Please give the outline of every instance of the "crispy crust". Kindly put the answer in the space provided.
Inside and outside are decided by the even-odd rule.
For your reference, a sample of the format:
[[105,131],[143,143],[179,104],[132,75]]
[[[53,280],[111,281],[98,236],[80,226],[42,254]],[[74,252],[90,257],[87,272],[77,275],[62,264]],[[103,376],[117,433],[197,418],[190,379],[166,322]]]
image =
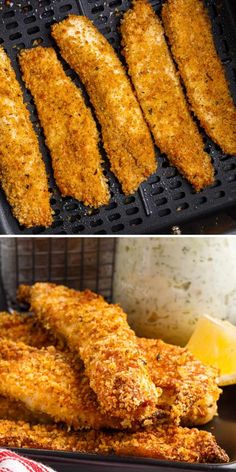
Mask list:
[[72,451],[75,450],[76,442],[76,437],[75,433],[71,433],[55,425],[50,426],[48,425],[43,426],[41,425],[30,425],[29,423],[22,421],[13,421],[7,420],[5,421],[0,421],[0,446],[3,447],[35,448],[40,449]]
[[230,461],[225,451],[218,446],[212,434],[204,431],[171,426],[161,426],[152,430],[133,433],[107,433],[99,431],[72,433],[55,426],[38,425],[32,426],[22,422],[0,421],[0,447],[24,447],[84,452],[88,453],[111,454],[126,456],[147,457],[166,460],[206,463],[221,463]]
[[[18,302],[21,303],[30,305],[31,299],[31,287],[30,285],[20,284],[17,289],[17,292],[16,297]],[[48,286],[55,287],[55,284],[53,284],[47,283]]]
[[151,137],[139,106],[123,67],[113,49],[103,35],[95,28],[90,20],[83,16],[77,16],[71,15],[61,23],[52,25],[52,34],[59,46],[63,57],[79,75],[87,90],[102,128],[102,134],[104,146],[111,164],[111,169],[119,180],[125,194],[130,194],[137,190],[138,186],[156,170],[155,154]]
[[12,208],[13,213],[21,225],[28,227],[41,225],[46,227],[52,225],[52,214],[50,206],[50,198],[46,172],[43,160],[40,152],[37,138],[30,120],[29,113],[23,101],[23,95],[17,80],[9,59],[1,46],[0,49],[0,133],[1,137],[0,144],[0,173],[1,185]]
[[129,74],[133,83],[145,117],[154,137],[156,144],[160,149],[162,153],[166,153],[171,162],[198,191],[208,185],[212,184],[214,180],[214,170],[209,156],[204,150],[204,145],[200,134],[192,118],[181,86],[180,81],[164,37],[164,32],[160,21],[147,0],[134,0],[132,9],[125,13],[121,26],[122,40],[124,47],[123,51],[128,67]]
[[188,97],[194,112],[199,119],[201,124],[211,138],[227,153],[232,154],[236,154],[236,112],[226,79],[223,66],[217,54],[215,47],[211,28],[211,24],[203,1],[195,0],[168,0],[163,7],[162,14],[165,30],[169,40],[174,58],[178,65],[181,76],[185,84]]
[[54,173],[57,185],[63,195],[72,196],[90,206],[98,207],[109,202],[109,194],[106,180],[102,172],[101,159],[98,147],[99,137],[90,109],[86,106],[80,90],[65,73],[62,66],[57,58],[55,51],[51,48],[37,47],[29,50],[22,50],[19,56],[19,60],[25,82],[34,98],[39,116],[46,138],[46,142],[51,154]]
[[15,342],[20,341],[37,348],[46,347],[50,345],[55,344],[55,339],[51,336],[49,332],[40,325],[35,317],[29,314],[22,314],[15,312],[14,313],[0,312],[0,338],[6,338]]
[[[217,377],[218,373],[215,369],[205,366],[192,355],[186,348],[182,348],[165,343],[161,340],[155,339],[137,338],[138,347],[143,350],[143,358],[147,363],[147,367],[150,373],[152,380],[156,386],[162,389],[162,394],[158,400],[158,411],[156,419],[157,422],[171,422],[188,426],[204,424],[210,421],[217,412],[217,401],[221,392],[217,385]],[[18,291],[23,301],[24,292],[30,302],[29,287],[20,286]],[[34,333],[32,333],[32,343],[28,338],[29,344],[34,344]],[[36,339],[37,342],[37,333],[35,333]],[[36,327],[39,331],[40,326]]]
[[217,373],[215,369],[204,365],[193,356],[187,349],[165,343],[161,340],[157,340],[138,338],[139,345],[143,350],[152,379],[156,386],[161,388],[163,392],[159,400],[158,405],[159,409],[163,408],[165,415],[169,412],[169,422],[176,422],[181,421],[181,425],[191,426],[204,424],[210,421],[217,412],[217,404],[221,391],[217,385]]
[[41,350],[28,346],[23,343],[18,343],[2,338],[0,341],[0,395],[16,402],[21,401],[27,409],[36,415],[41,414],[46,414],[52,418],[57,422],[65,422],[69,427],[72,426],[76,429],[85,428],[120,427],[119,423],[111,417],[107,418],[100,412],[94,392],[90,389],[88,380],[83,373],[83,371],[79,372],[79,368],[75,369],[74,364],[69,356],[55,350],[53,346]]
[[31,308],[43,325],[57,335],[65,339],[70,349],[80,355],[85,365],[85,372],[89,379],[91,387],[97,395],[98,401],[104,411],[121,419],[123,427],[130,427],[133,421],[138,422],[150,417],[156,412],[158,400],[162,389],[157,389],[151,380],[137,343],[135,334],[128,325],[126,315],[118,305],[109,305],[103,298],[88,290],[80,292],[60,286],[44,283],[38,283],[31,287]]

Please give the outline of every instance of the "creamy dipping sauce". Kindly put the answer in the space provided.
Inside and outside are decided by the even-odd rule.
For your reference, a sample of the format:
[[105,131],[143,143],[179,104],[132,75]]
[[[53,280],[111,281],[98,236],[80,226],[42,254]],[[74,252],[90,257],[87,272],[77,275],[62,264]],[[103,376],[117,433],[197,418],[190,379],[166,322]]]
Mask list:
[[119,238],[117,245],[114,285],[114,301],[119,303],[128,314],[128,319],[130,324],[139,336],[161,338],[168,342],[185,345],[192,333],[197,320],[201,315],[206,314],[229,321],[236,324],[236,241],[232,238],[211,236],[200,238],[183,237],[147,238]]

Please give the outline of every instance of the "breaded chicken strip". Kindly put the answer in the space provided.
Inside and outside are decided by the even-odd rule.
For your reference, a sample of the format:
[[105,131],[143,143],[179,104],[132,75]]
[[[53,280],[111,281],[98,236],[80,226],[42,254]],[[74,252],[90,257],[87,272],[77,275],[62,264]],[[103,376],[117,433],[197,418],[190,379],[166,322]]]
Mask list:
[[28,227],[41,225],[46,227],[52,225],[52,215],[50,205],[50,198],[46,172],[43,160],[40,152],[37,138],[30,120],[29,113],[23,101],[23,95],[10,61],[2,47],[0,47],[0,160],[0,177],[1,185],[12,208],[14,215],[21,225]]
[[164,36],[164,32],[160,21],[147,0],[134,0],[132,9],[125,13],[121,26],[122,39],[124,48],[123,52],[128,66],[128,70],[145,117],[154,137],[156,145],[160,148],[161,152],[166,154],[170,161],[186,178],[194,187],[197,191],[214,182],[214,170],[209,156],[204,150],[204,145],[200,134],[192,118],[172,59],[169,52]]
[[56,425],[30,425],[28,422],[22,421],[1,420],[0,423],[0,447],[7,447],[30,448],[54,450],[74,451],[78,442],[77,434],[73,432],[68,432],[68,430]]
[[19,60],[25,83],[33,95],[45,136],[47,145],[51,153],[55,180],[62,194],[76,198],[89,206],[98,207],[109,202],[109,193],[105,177],[102,172],[101,159],[98,147],[99,136],[90,109],[86,106],[80,90],[65,73],[61,64],[57,58],[55,51],[51,48],[37,47],[29,50],[21,50]]
[[[32,313],[20,312],[15,312],[11,313],[5,312],[0,312],[0,338],[6,338],[15,342],[21,342],[39,349],[53,345],[58,351],[66,352],[67,356],[70,356],[72,361],[73,361],[75,357],[71,355],[64,341],[58,337],[55,337],[52,332],[44,328],[43,326]],[[82,363],[81,361],[80,364],[79,369],[81,369]],[[28,286],[20,286],[24,288]],[[79,362],[77,358],[76,364]]]
[[[158,387],[162,389],[162,393],[158,401],[158,407],[157,411],[156,422],[170,422],[190,426],[204,424],[210,421],[217,412],[217,401],[221,392],[217,385],[217,373],[215,369],[204,365],[193,356],[187,349],[165,343],[161,340],[157,339],[137,338],[138,347],[143,351],[143,361],[148,363],[146,364],[153,382]],[[7,330],[4,331],[5,336],[17,341],[23,341],[27,339],[27,344],[42,348],[41,340],[45,335],[45,329],[35,322],[35,329],[27,333],[23,330],[23,336],[15,337],[13,331],[7,334]],[[20,286],[19,294],[22,300],[24,294],[29,298],[29,287],[24,286]],[[45,345],[56,343],[49,329],[48,336]],[[60,349],[63,349],[63,345],[60,345]],[[58,350],[58,339],[56,347]]]
[[[15,312],[11,314],[7,312],[0,312],[0,339],[3,338],[16,342],[16,343],[21,342],[37,348],[47,347],[51,345],[55,346],[57,350],[63,350],[70,358],[74,367],[78,370],[82,370],[82,363],[75,359],[70,353],[66,351],[66,347],[40,324],[32,314],[23,314]],[[0,419],[7,419],[20,420],[39,423],[52,423],[52,418],[46,414],[41,412],[35,412],[26,407],[24,403],[19,400],[14,400],[0,395]]]
[[138,422],[150,417],[156,412],[158,400],[162,389],[156,388],[150,377],[138,346],[135,334],[128,325],[126,315],[118,305],[109,304],[100,296],[88,290],[81,292],[62,286],[45,283],[36,283],[31,289],[30,299],[31,303],[31,309],[36,315],[42,324],[67,342],[69,348],[80,356],[85,365],[85,372],[89,379],[91,387],[97,395],[98,401],[103,411],[121,419],[123,427],[129,427],[133,421]]
[[213,38],[210,21],[203,0],[168,0],[163,7],[162,14],[165,30],[169,40],[174,58],[179,68],[180,73],[185,85],[188,97],[195,115],[198,117],[202,126],[210,137],[222,148],[225,153],[232,154],[236,154],[236,112],[225,75],[223,66],[217,54]]
[[51,336],[49,332],[42,327],[38,322],[36,318],[30,314],[22,314],[15,312],[14,313],[0,312],[0,338],[6,338],[15,342],[20,341],[30,345],[38,348],[45,347],[50,345],[55,344],[55,339]]
[[[16,297],[18,302],[21,303],[30,305],[31,293],[31,287],[30,285],[20,284],[18,287]],[[54,284],[50,284],[53,286],[54,286]]]
[[[109,416],[102,413],[95,394],[90,387],[88,378],[84,374],[82,363],[68,354],[57,351],[53,346],[40,350],[29,346],[21,342],[10,341],[5,338],[0,338],[0,395],[8,399],[12,412],[10,417],[14,417],[27,419],[31,411],[31,416],[41,422],[48,418],[57,422],[62,422],[77,429],[93,429],[107,428],[122,429],[124,424],[111,413]],[[136,428],[141,425],[152,424],[151,419],[147,422],[130,423],[131,428]],[[2,412],[6,411],[3,399],[2,401]],[[157,410],[154,420],[159,419]],[[16,402],[19,406],[18,414]],[[162,420],[162,412],[160,412]]]
[[211,433],[194,429],[190,429],[172,426],[163,426],[150,430],[133,433],[126,433],[122,432],[114,433],[110,433],[98,431],[80,432],[70,432],[56,426],[40,425],[31,426],[23,422],[0,421],[0,447],[16,447],[59,450],[103,454],[114,454],[120,456],[125,456],[146,457],[164,460],[180,461],[204,463],[219,463],[228,462],[229,458],[225,451],[218,446],[214,437]]
[[102,129],[102,136],[105,150],[111,163],[111,168],[121,184],[125,194],[130,194],[136,191],[139,185],[153,173],[156,169],[154,149],[150,134],[137,101],[123,67],[112,47],[103,35],[99,32],[87,17],[72,15],[62,22],[52,26],[52,34],[58,45],[64,58],[79,75],[87,90],[99,121]]
[[80,374],[78,369],[75,369],[70,357],[58,351],[52,346],[45,349],[39,350],[22,343],[16,343],[1,337],[0,342],[0,395],[17,402],[22,402],[27,409],[32,411],[35,416],[45,414],[51,417],[57,422],[63,422],[76,429],[83,428],[91,428],[98,429],[104,427],[120,427],[120,423],[110,417],[108,418],[100,412],[97,402],[96,396],[89,386],[89,382],[82,372]]
[[191,354],[187,349],[165,343],[161,340],[155,339],[138,338],[139,347],[143,349],[144,354],[151,377],[156,386],[162,388],[162,394],[158,403],[158,409],[162,408],[167,419],[169,412],[169,421],[174,422],[180,421],[182,425],[192,426],[204,424],[210,421],[217,412],[217,404],[221,391],[217,385],[217,373],[215,369],[204,365]]

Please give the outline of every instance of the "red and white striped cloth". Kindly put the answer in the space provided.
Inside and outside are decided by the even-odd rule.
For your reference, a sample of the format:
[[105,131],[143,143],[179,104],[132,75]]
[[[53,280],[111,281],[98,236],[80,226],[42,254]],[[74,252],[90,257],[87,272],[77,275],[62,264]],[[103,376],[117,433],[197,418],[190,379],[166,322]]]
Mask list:
[[9,450],[0,449],[0,472],[56,472],[50,468],[40,463],[31,460],[21,456]]

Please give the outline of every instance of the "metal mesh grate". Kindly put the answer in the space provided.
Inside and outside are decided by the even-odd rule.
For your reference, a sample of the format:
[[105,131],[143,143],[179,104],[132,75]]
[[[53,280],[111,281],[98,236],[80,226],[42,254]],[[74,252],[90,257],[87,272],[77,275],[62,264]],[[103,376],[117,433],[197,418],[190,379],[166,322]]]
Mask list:
[[[38,228],[27,230],[19,226],[13,217],[3,194],[1,194],[0,213],[0,232],[20,234],[122,234],[149,233],[162,231],[169,227],[225,208],[236,203],[236,164],[235,157],[226,155],[202,132],[206,149],[211,154],[216,171],[216,180],[214,185],[197,195],[191,187],[168,162],[167,158],[157,152],[159,168],[156,174],[149,178],[133,196],[127,198],[122,194],[119,184],[109,170],[109,164],[104,153],[104,170],[109,179],[111,194],[111,201],[109,205],[99,210],[88,211],[81,203],[71,198],[62,198],[56,188],[52,173],[49,154],[45,146],[42,130],[38,126],[37,114],[30,94],[24,89],[25,99],[29,105],[32,120],[35,125],[50,178],[50,186],[52,193],[51,202],[55,215],[53,226],[49,229]],[[118,32],[120,18],[130,5],[130,0],[18,0],[3,2],[0,12],[0,43],[4,46],[11,58],[19,79],[21,80],[16,58],[17,53],[20,48],[33,46],[40,43],[46,46],[55,46],[50,36],[50,25],[65,18],[69,13],[84,14],[91,18],[95,24],[119,53],[120,42]],[[226,0],[222,2],[215,0],[208,0],[207,4],[212,21],[217,48],[224,64],[234,97],[236,100],[236,56],[234,46],[235,38],[233,17],[227,16]],[[79,78],[62,60],[67,74],[80,86]],[[162,0],[153,0],[152,3],[158,14],[161,10]]]
[[31,284],[37,281],[50,281],[61,284],[65,284],[73,288],[81,290],[88,288],[101,294],[110,302],[112,298],[112,289],[114,262],[115,244],[115,238],[56,238],[3,238],[0,240],[1,246],[1,277],[6,300],[9,306],[14,306],[16,294],[16,290],[19,284]]

